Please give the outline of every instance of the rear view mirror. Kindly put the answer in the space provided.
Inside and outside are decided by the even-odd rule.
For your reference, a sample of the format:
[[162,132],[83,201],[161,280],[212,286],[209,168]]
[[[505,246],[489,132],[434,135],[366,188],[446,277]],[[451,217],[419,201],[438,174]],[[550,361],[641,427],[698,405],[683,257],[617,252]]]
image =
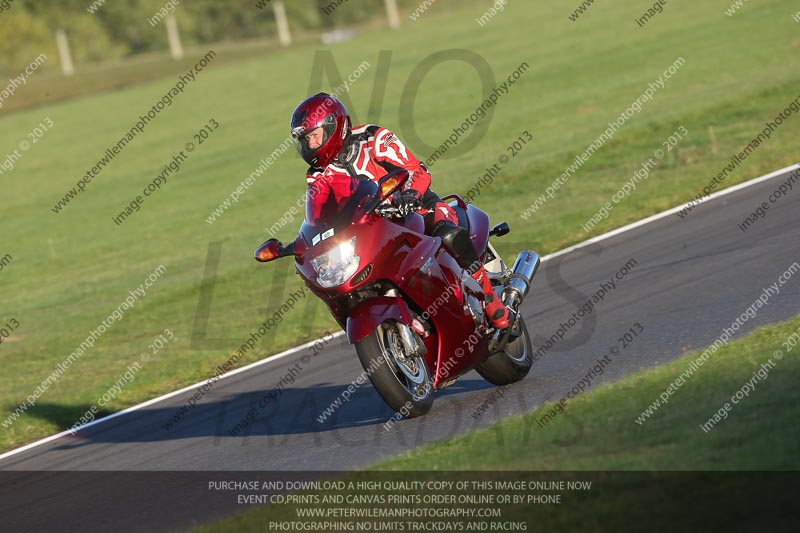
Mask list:
[[278,258],[293,255],[295,254],[295,244],[294,242],[285,247],[276,239],[274,238],[267,241],[257,248],[254,254],[255,259],[260,262],[268,262]]
[[492,228],[490,232],[490,236],[496,236],[498,237],[506,235],[510,232],[510,228],[507,222],[501,222]]
[[381,200],[385,200],[389,197],[403,185],[407,180],[410,174],[404,169],[399,169],[399,170],[386,175],[380,179],[379,183]]
[[380,204],[400,188],[410,178],[410,173],[406,170],[401,168],[393,171],[380,178],[377,183],[379,188],[378,194],[365,205],[365,212],[370,213]]
[[281,244],[278,240],[273,238],[267,241],[257,248],[254,254],[256,260],[260,262],[268,262],[278,258],[279,256],[279,251]]

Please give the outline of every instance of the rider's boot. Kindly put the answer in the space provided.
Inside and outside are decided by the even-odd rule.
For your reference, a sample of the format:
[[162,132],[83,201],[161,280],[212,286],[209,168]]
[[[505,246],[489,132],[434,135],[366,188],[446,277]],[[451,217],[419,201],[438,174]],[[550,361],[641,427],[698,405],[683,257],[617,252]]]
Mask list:
[[484,299],[486,312],[491,323],[496,329],[506,329],[509,325],[509,311],[496,295],[483,265],[471,276],[481,285],[485,295]]
[[[462,267],[466,269],[478,283],[485,293],[484,299],[486,312],[492,325],[498,329],[506,329],[509,325],[509,313],[506,307],[496,296],[484,267],[480,262],[467,230],[448,221],[440,221],[434,225],[431,234],[442,238],[442,243],[451,253]],[[475,265],[480,265],[477,269]]]

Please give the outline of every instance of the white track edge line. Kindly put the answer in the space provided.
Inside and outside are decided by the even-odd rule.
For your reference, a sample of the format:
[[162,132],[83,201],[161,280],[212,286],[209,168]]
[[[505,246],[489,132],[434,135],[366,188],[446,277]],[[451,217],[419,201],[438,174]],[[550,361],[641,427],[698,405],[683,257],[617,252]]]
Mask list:
[[[90,422],[75,429],[75,435],[82,430],[138,410],[199,387],[208,382],[212,378],[207,378],[202,381],[133,406],[99,419]],[[262,365],[301,351],[324,339],[320,338],[267,357],[237,369],[219,375],[218,381]],[[68,435],[73,435],[72,431],[66,430],[10,451],[0,455],[0,461],[17,454]],[[333,333],[332,339],[344,335],[344,331]]]
[[[590,245],[647,224],[678,212],[687,207],[689,203],[685,203],[625,226],[610,231],[541,258],[542,262],[580,249]],[[84,429],[154,404],[203,385],[211,378],[207,378],[200,382],[133,406],[103,418],[95,420],[76,429],[76,433]],[[794,164],[714,193],[700,200],[695,207],[714,199],[763,182],[795,169],[800,169],[800,164]],[[304,344],[247,365],[220,375],[218,381],[295,353],[311,346],[322,339],[315,339]],[[69,429],[10,451],[0,455],[0,460],[4,459],[65,436],[73,434]],[[333,339],[343,335],[344,331],[333,334]]]
[[[687,207],[689,202],[680,205],[600,235],[581,242],[559,251],[553,253],[541,258],[541,261],[543,261],[567,254],[595,243],[612,237],[676,213]],[[694,205],[695,208],[702,204],[713,200],[720,197],[763,182],[795,169],[800,169],[800,163],[791,165],[786,167],[722,190],[705,197]]]

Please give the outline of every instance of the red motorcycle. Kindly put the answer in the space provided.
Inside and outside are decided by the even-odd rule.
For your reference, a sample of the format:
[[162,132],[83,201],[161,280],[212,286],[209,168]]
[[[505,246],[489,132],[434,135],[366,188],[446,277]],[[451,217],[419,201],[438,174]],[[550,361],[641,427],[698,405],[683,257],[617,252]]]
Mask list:
[[509,270],[488,240],[509,233],[508,223],[497,224],[490,232],[488,215],[454,195],[443,198],[457,211],[460,224],[468,229],[479,257],[483,260],[496,291],[510,311],[510,327],[496,331],[485,316],[482,289],[443,246],[441,238],[424,235],[424,220],[417,212],[404,217],[387,201],[408,179],[408,171],[399,168],[377,181],[362,180],[349,198],[312,220],[308,206],[314,197],[308,197],[306,219],[296,240],[285,247],[276,239],[268,240],[255,251],[256,260],[263,262],[294,255],[298,273],[313,293],[325,302],[355,348],[362,365],[380,396],[397,412],[409,418],[427,413],[432,405],[434,391],[452,384],[458,377],[473,369],[493,385],[504,385],[524,379],[532,365],[531,339],[519,310],[541,260],[534,251],[524,250]]

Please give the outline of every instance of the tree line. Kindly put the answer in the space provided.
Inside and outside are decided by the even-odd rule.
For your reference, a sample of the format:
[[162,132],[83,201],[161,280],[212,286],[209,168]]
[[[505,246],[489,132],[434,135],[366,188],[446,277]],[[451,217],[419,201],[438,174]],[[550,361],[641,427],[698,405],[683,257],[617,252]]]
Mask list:
[[[16,1],[0,15],[0,70],[19,70],[42,52],[49,57],[57,57],[54,33],[60,28],[66,32],[74,60],[77,64],[118,59],[137,54],[167,50],[168,45],[162,15],[174,10],[182,40],[187,45],[226,42],[275,37],[277,33],[273,4],[274,0],[115,0],[44,0],[39,1]],[[385,0],[283,0],[291,30],[295,32],[329,30],[386,16]],[[397,0],[402,15],[416,8],[422,0]],[[437,4],[455,5],[457,0],[438,0]],[[331,3],[337,6],[335,10],[330,10]],[[154,16],[160,23],[152,24]]]

